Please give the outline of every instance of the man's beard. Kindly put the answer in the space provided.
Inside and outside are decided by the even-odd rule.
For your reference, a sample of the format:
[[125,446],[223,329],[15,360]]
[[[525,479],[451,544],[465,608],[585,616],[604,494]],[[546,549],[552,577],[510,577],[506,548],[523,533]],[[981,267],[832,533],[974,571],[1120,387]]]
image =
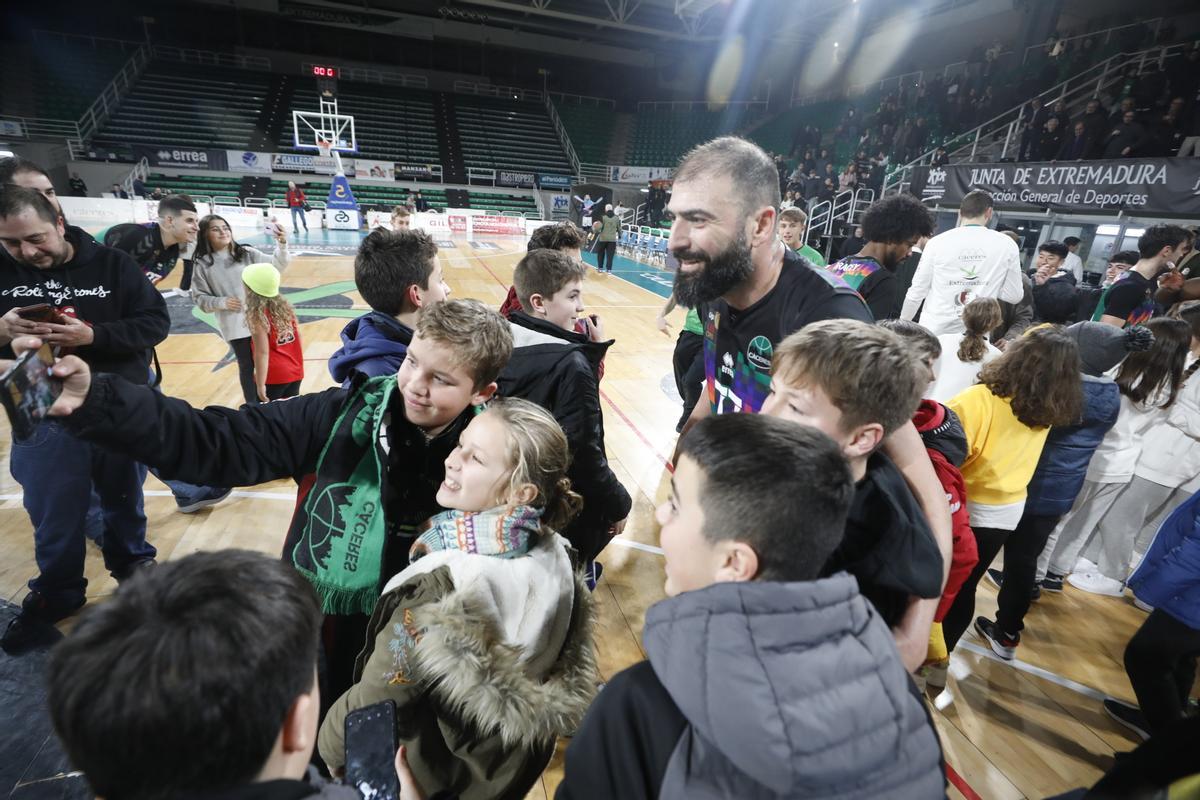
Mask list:
[[751,250],[743,233],[739,233],[738,239],[713,257],[698,250],[675,251],[671,254],[680,261],[698,261],[704,265],[698,270],[687,274],[681,268],[676,270],[674,282],[674,294],[677,302],[686,307],[693,308],[700,304],[714,301],[748,279],[754,271],[751,255]]

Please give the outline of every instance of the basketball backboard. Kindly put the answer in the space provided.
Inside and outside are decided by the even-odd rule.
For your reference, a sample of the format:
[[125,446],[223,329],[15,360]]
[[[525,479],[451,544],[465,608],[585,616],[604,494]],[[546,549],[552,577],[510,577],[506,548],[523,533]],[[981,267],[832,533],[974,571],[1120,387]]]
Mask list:
[[357,143],[353,116],[339,113],[337,99],[337,81],[333,74],[317,75],[318,98],[319,108],[315,111],[293,109],[293,145],[296,149],[309,150],[320,150],[326,144],[336,152],[352,153],[357,152]]

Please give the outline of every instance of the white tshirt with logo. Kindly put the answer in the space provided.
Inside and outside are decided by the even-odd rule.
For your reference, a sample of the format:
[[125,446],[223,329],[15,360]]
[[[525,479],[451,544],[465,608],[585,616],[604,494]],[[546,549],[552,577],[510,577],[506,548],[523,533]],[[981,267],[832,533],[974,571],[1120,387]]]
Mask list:
[[964,225],[938,235],[928,241],[904,301],[901,317],[910,321],[921,310],[920,324],[936,335],[965,332],[960,313],[970,301],[980,297],[992,297],[1008,303],[1018,303],[1023,297],[1019,249],[1010,237],[978,225]]

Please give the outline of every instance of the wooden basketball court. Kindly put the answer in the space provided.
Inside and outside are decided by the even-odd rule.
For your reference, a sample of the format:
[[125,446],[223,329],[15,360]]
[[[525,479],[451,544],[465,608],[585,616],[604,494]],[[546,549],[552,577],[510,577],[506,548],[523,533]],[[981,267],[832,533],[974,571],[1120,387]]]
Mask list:
[[[1068,587],[1063,595],[1046,595],[1032,606],[1017,663],[1002,663],[970,632],[956,653],[948,688],[931,703],[947,761],[951,798],[1039,798],[1093,783],[1112,765],[1114,753],[1134,748],[1136,740],[1104,715],[1100,702],[1105,695],[1131,702],[1134,697],[1121,665],[1124,646],[1146,615],[1126,600],[1088,595]],[[619,259],[615,276],[591,274],[584,287],[588,313],[598,313],[615,344],[609,352],[601,388],[608,454],[614,470],[636,500],[626,530],[601,556],[605,572],[596,594],[598,609],[597,648],[604,679],[645,657],[639,640],[647,608],[663,597],[662,560],[653,508],[666,494],[666,463],[674,445],[680,408],[671,377],[671,353],[684,314],[676,310],[670,338],[657,331],[654,320],[669,286],[669,275]],[[179,514],[167,488],[151,476],[146,480],[148,535],[163,561],[200,550],[246,547],[278,555],[293,505],[294,486],[285,480],[241,489],[220,505],[193,515]],[[292,245],[293,253],[324,251],[324,255],[298,255],[284,275],[284,289],[298,309],[306,359],[305,393],[333,386],[325,361],[340,346],[339,333],[347,319],[369,310],[353,287],[352,241],[326,248],[328,236],[314,231],[312,243],[302,234]],[[196,317],[185,298],[172,298],[173,333],[158,350],[165,373],[164,391],[197,405],[241,403],[236,369],[222,340]],[[446,277],[455,297],[471,297],[499,307],[525,242],[495,238],[481,242],[454,241],[440,251]],[[21,504],[21,490],[6,469],[11,435],[6,424],[0,430],[0,455],[6,466],[0,473],[0,596],[19,604],[35,571],[31,526]],[[98,549],[89,544],[87,568],[89,602],[100,602],[117,587],[105,571]],[[531,798],[552,798],[563,769],[564,741]],[[994,591],[985,580],[979,591],[978,614],[995,612]],[[180,269],[163,286],[176,286]],[[263,248],[262,236],[244,240]]]

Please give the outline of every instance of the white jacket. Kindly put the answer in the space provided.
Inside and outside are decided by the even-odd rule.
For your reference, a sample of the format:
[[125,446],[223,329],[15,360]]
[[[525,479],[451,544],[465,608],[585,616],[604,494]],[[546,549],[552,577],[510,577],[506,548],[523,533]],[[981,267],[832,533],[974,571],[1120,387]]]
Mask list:
[[1144,405],[1134,403],[1129,397],[1122,395],[1118,420],[1105,436],[1089,463],[1086,480],[1098,483],[1127,483],[1131,480],[1142,451],[1144,433],[1160,412],[1159,405],[1162,401],[1151,399]]
[[[1141,455],[1137,463],[1134,475],[1170,488],[1183,488],[1192,494],[1200,488],[1200,375],[1193,375],[1182,386],[1174,404],[1170,408],[1153,413],[1148,427],[1142,438]],[[1192,357],[1189,366],[1196,361]]]
[[963,307],[972,300],[981,297],[993,297],[1009,303],[1018,303],[1024,295],[1018,246],[1010,237],[978,225],[965,225],[937,235],[928,241],[903,304],[901,318],[911,320],[921,308],[920,324],[936,335],[964,332],[961,316]]

